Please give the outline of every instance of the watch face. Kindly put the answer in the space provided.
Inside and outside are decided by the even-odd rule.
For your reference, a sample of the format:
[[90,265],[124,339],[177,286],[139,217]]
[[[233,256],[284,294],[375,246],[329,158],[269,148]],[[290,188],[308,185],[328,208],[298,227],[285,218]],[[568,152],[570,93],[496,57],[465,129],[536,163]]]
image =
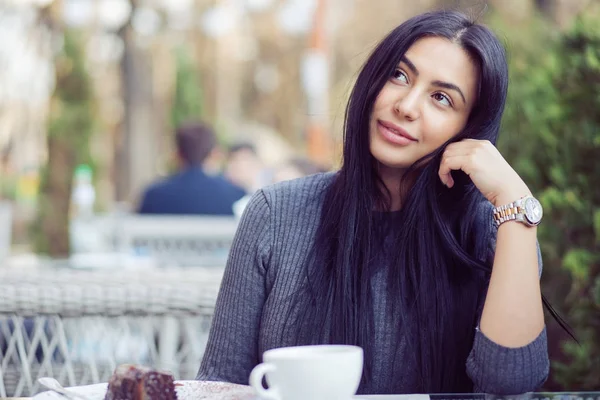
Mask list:
[[527,219],[531,224],[535,225],[539,224],[541,220],[543,215],[543,211],[542,207],[540,203],[537,199],[530,197],[525,200],[524,207],[525,211],[525,215]]

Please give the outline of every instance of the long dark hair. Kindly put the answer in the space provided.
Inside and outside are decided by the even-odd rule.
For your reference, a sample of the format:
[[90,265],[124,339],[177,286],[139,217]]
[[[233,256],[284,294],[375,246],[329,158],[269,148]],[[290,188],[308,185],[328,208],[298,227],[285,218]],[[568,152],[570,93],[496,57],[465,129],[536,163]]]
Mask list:
[[[394,71],[404,54],[416,40],[429,36],[441,37],[452,41],[466,50],[479,69],[478,98],[464,129],[450,141],[472,138],[496,143],[508,88],[508,70],[503,46],[489,29],[454,11],[437,11],[416,16],[398,26],[377,45],[360,72],[350,97],[345,116],[343,164],[327,191],[313,249],[308,262],[306,291],[297,295],[301,303],[297,344],[319,341],[360,345],[365,351],[365,380],[371,379],[374,320],[371,279],[381,265],[372,261],[378,252],[386,250],[377,244],[382,237],[381,226],[372,210],[389,209],[390,194],[383,190],[375,161],[369,149],[369,120],[376,97]],[[403,340],[410,344],[401,361],[415,366],[417,376],[416,389],[426,393],[471,391],[473,385],[466,375],[465,363],[473,342],[477,322],[493,262],[491,213],[481,219],[486,201],[464,173],[452,173],[456,183],[451,190],[444,187],[438,176],[438,166],[447,142],[431,154],[416,162],[404,176],[414,176],[413,185],[407,190],[395,227],[390,263],[386,268],[388,312],[398,316],[395,322]]]

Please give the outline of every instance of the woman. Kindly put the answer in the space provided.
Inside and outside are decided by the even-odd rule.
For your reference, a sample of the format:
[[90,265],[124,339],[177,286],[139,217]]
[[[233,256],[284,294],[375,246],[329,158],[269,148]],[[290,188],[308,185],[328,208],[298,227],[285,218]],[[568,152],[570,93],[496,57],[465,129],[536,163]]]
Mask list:
[[266,349],[284,346],[319,343],[357,344],[365,349],[365,370],[359,393],[467,392],[520,393],[535,390],[546,380],[549,366],[539,275],[542,265],[536,243],[539,203],[528,199],[528,224],[519,222],[523,210],[511,206],[507,222],[495,221],[494,207],[502,207],[531,194],[527,186],[494,147],[507,93],[508,76],[504,50],[494,34],[457,12],[440,11],[417,16],[398,26],[377,46],[359,74],[346,111],[343,167],[336,173],[317,175],[268,187],[254,195],[241,221],[231,252],[217,304],[211,334],[197,379],[247,383],[248,375]]

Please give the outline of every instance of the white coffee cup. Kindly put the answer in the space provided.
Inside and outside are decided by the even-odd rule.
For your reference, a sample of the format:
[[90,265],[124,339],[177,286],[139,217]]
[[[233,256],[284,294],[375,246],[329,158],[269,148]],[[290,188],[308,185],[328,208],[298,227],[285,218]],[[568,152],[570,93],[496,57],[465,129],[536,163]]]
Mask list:
[[[357,390],[361,380],[363,365],[363,351],[361,347],[346,345],[315,345],[278,348],[266,351],[263,355],[264,362],[256,366],[250,374],[250,383],[262,398],[272,400],[350,400]],[[262,380],[265,376],[270,389],[265,389],[262,384]]]

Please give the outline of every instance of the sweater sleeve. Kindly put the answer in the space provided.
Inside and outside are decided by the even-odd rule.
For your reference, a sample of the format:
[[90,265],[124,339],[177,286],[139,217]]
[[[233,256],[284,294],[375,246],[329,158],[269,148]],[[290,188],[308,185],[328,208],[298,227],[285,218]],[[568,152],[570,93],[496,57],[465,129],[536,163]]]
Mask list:
[[[550,366],[547,343],[546,328],[543,329],[539,336],[526,346],[515,348],[504,347],[494,342],[483,334],[477,326],[474,342],[466,364],[467,372],[474,384],[474,391],[499,395],[520,394],[537,390],[547,379]],[[542,271],[542,260],[540,248],[537,244],[539,275]],[[492,245],[495,250],[495,234],[492,239]]]
[[262,311],[266,296],[265,276],[271,251],[270,208],[263,192],[259,191],[253,195],[243,214],[231,248],[216,304],[214,316],[205,352],[196,379],[210,381],[222,381],[240,384],[248,384],[248,377],[253,367],[259,362],[258,345],[259,330]]

